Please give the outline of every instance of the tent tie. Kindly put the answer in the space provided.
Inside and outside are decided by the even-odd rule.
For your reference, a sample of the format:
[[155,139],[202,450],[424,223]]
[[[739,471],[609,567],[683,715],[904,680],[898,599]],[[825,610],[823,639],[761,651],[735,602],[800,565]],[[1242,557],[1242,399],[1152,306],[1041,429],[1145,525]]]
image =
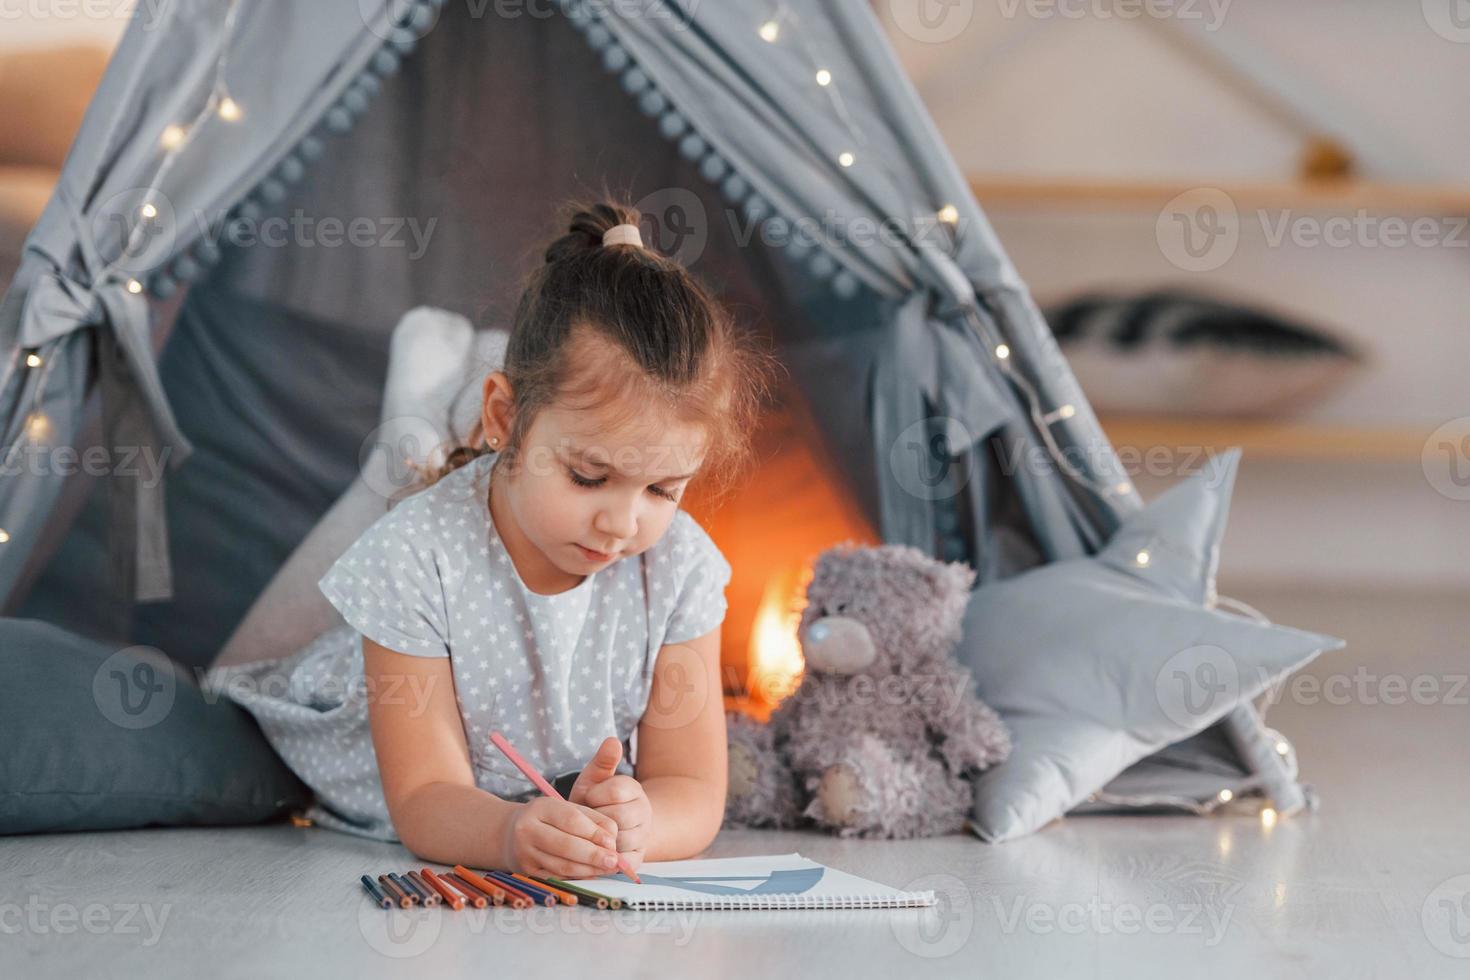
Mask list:
[[[99,384],[102,394],[106,442],[145,454],[145,461],[161,466],[144,466],[131,457],[130,473],[113,472],[109,493],[111,563],[121,594],[141,603],[173,598],[164,503],[164,473],[181,465],[194,449],[180,430],[164,391],[152,350],[148,300],[129,290],[125,280],[107,278],[92,289],[56,273],[42,273],[32,285],[22,318],[20,340],[22,347],[39,348],[83,327],[97,329]],[[157,470],[154,482],[145,478],[150,470]]]

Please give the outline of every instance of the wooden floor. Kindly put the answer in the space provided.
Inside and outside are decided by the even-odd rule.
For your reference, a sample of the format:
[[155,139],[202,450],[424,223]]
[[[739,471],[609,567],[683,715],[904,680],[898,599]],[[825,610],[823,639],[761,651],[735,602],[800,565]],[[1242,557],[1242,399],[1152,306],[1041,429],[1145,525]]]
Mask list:
[[[170,830],[0,839],[0,976],[209,977],[388,975],[504,977],[543,975],[729,976],[1200,977],[1470,977],[1470,764],[1470,693],[1463,685],[1470,611],[1458,597],[1297,596],[1275,593],[1238,595],[1282,621],[1345,635],[1352,646],[1309,669],[1324,685],[1316,695],[1305,689],[1273,708],[1270,721],[1296,740],[1305,774],[1324,798],[1319,813],[1267,827],[1253,816],[1071,818],[1022,841],[991,847],[964,835],[918,842],[844,842],[819,834],[723,833],[711,856],[791,851],[897,886],[934,888],[945,901],[932,910],[823,912],[600,913],[586,910],[387,913],[365,904],[355,883],[358,874],[409,867],[406,851],[316,829],[276,826],[223,830]],[[1398,676],[1423,696],[1434,683],[1438,704],[1399,703]]]

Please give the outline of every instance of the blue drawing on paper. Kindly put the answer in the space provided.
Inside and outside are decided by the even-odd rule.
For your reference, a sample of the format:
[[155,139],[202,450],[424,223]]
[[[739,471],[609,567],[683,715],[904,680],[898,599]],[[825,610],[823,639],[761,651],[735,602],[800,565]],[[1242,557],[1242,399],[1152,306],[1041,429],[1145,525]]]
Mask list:
[[[826,869],[822,866],[807,868],[773,870],[765,875],[731,876],[680,876],[670,877],[641,873],[640,878],[644,884],[659,885],[703,894],[722,895],[794,894],[808,891],[820,881]],[[737,882],[753,882],[754,886],[740,886],[717,884],[724,881]],[[633,883],[620,872],[606,878]]]

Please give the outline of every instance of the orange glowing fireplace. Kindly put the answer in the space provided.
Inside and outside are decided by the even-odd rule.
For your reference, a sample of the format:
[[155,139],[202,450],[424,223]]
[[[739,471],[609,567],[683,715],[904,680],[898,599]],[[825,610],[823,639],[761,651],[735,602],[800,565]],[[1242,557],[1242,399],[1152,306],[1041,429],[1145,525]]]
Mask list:
[[784,407],[768,414],[757,437],[757,465],[717,509],[711,509],[693,492],[688,503],[689,512],[706,528],[733,568],[727,592],[728,609],[722,632],[722,673],[727,706],[763,719],[800,678],[802,663],[796,631],[814,558],[824,549],[841,542],[877,543],[877,536],[841,484],[810,423],[800,411]]

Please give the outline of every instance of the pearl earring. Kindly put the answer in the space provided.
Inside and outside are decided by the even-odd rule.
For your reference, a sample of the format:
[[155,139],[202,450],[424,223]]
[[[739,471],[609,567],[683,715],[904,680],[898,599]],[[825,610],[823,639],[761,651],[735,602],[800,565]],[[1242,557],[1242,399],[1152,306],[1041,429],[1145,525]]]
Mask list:
[[498,437],[493,437],[490,441],[490,445],[493,447],[497,446],[499,441]]

